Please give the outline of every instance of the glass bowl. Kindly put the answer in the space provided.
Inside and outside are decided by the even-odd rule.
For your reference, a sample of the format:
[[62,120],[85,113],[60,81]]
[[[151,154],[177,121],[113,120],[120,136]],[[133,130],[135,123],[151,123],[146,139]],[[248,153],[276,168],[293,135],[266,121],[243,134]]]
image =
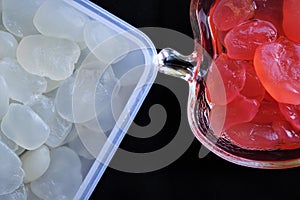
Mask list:
[[211,113],[212,105],[207,99],[206,74],[209,68],[214,64],[213,60],[216,56],[222,50],[216,41],[213,31],[210,27],[210,12],[214,7],[217,0],[192,0],[190,6],[190,18],[192,27],[194,34],[194,52],[187,56],[184,56],[172,49],[163,49],[159,55],[159,72],[181,78],[187,81],[189,85],[188,114],[189,123],[194,135],[205,147],[218,156],[230,162],[240,165],[254,168],[275,169],[279,169],[296,167],[300,165],[300,149],[284,150],[251,150],[240,147],[234,144],[228,139],[222,136],[217,136],[216,131],[212,131],[209,115]]

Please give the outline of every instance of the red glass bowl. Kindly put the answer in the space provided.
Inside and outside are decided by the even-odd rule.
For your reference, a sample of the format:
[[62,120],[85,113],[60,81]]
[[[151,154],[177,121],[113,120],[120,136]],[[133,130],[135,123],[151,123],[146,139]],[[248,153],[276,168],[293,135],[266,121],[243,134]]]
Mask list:
[[212,107],[206,97],[205,76],[208,69],[213,63],[213,58],[218,48],[215,39],[211,34],[211,30],[209,26],[209,13],[215,2],[215,0],[191,0],[190,13],[191,23],[194,34],[194,52],[187,56],[182,55],[176,51],[171,49],[165,49],[160,52],[159,57],[159,72],[184,79],[189,83],[188,118],[190,126],[196,138],[209,150],[220,157],[230,162],[240,165],[254,168],[277,169],[290,168],[300,166],[300,149],[288,150],[250,150],[237,146],[224,137],[217,137],[211,128],[209,118],[208,117]]

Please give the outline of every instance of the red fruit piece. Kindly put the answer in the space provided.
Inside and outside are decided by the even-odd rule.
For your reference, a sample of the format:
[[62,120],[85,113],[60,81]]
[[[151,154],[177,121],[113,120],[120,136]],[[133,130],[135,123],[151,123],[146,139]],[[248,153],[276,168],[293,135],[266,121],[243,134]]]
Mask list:
[[253,60],[256,48],[261,45],[265,43],[275,41],[277,37],[277,31],[275,27],[269,22],[260,20],[251,20],[233,28],[227,34],[224,41],[228,56],[233,59],[248,60]]
[[224,105],[231,102],[239,93],[244,86],[246,77],[246,66],[245,61],[236,61],[228,58],[226,54],[221,54],[215,61],[210,68],[207,75],[206,82],[207,90],[210,101],[216,104],[220,105]]
[[276,132],[273,129],[271,125],[260,125],[252,123],[243,123],[245,124],[240,124],[233,127],[232,127],[224,132],[225,136],[234,144],[243,148],[251,150],[275,150],[280,148],[280,135]]
[[279,38],[276,42],[268,43],[258,47],[255,54],[254,61],[255,70],[261,82],[270,95],[277,101],[282,103],[293,104],[300,104],[300,46],[284,38]]
[[252,18],[254,14],[254,7],[253,0],[220,0],[215,9],[212,15],[212,18],[213,22],[218,30],[222,31],[226,31],[232,28],[246,20]]
[[246,66],[246,80],[244,88],[242,89],[240,93],[244,96],[250,99],[255,99],[261,102],[265,95],[265,90],[258,77],[257,76],[252,63],[248,63],[248,66]]
[[300,44],[300,9],[299,11],[300,5],[300,1],[298,0],[285,0],[283,3],[283,29],[286,36],[288,38],[291,40]]
[[256,8],[254,18],[270,22],[271,23],[275,26],[278,32],[278,33],[283,34],[282,25],[283,16],[282,15],[283,4],[283,0],[255,0]]
[[280,149],[285,150],[300,148],[300,138],[299,136],[287,121],[275,121],[274,123],[273,121],[272,127],[275,132],[277,132],[280,137],[281,141]]
[[210,113],[210,121],[212,129],[217,135],[222,131],[227,129],[235,125],[240,124],[247,122],[250,122],[254,117],[257,114],[259,106],[259,102],[257,100],[253,99],[248,99],[245,97],[241,95],[237,96],[232,102],[225,106],[221,106],[217,105],[213,107]]
[[300,106],[293,105],[287,104],[279,104],[279,108],[284,117],[293,127],[296,131],[300,131]]
[[281,113],[277,102],[273,100],[272,101],[265,99],[260,103],[260,106],[257,114],[251,122],[258,124],[272,124],[272,122],[277,121],[284,120],[284,118]]

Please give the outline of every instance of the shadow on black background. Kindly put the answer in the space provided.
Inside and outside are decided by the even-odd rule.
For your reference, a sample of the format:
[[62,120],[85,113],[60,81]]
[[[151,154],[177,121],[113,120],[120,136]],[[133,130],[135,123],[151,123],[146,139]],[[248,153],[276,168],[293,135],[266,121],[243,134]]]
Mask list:
[[[160,170],[153,172],[137,174],[121,172],[110,168],[108,168],[90,199],[112,200],[119,199],[143,200],[152,199],[234,199],[300,199],[300,168],[280,170],[265,170],[242,167],[225,161],[211,153],[201,159],[198,156],[201,145],[196,139],[187,151],[180,158],[170,165]],[[135,27],[160,27],[169,28],[184,33],[192,38],[192,33],[189,21],[189,0],[149,0],[145,1],[137,0],[104,0],[98,1],[92,0],[97,4]],[[144,108],[152,102],[164,102],[168,95],[159,87],[154,86],[151,90],[145,103]],[[121,147],[126,148],[134,148],[137,141],[127,136],[122,143]],[[168,123],[176,123],[176,108],[168,114]],[[149,111],[141,109],[136,123],[143,124],[142,119],[147,120],[147,117],[142,117]],[[153,143],[160,141],[164,144],[170,137],[167,132],[165,137]],[[182,86],[187,88],[187,84],[182,81]],[[177,99],[168,99],[170,104]],[[142,145],[136,145],[138,149]],[[176,79],[172,81],[181,81]]]

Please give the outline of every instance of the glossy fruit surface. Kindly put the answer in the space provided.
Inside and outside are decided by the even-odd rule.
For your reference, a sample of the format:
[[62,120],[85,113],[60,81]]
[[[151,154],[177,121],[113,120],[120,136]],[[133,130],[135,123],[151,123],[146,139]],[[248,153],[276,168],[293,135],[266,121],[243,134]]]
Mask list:
[[222,46],[215,49],[214,61],[208,71],[206,78],[207,97],[211,105],[209,119],[213,130],[220,130],[215,134],[219,137],[224,137],[234,144],[245,149],[254,150],[288,150],[300,148],[300,16],[300,1],[296,0],[217,0],[211,12],[212,36],[217,39],[216,44]]

